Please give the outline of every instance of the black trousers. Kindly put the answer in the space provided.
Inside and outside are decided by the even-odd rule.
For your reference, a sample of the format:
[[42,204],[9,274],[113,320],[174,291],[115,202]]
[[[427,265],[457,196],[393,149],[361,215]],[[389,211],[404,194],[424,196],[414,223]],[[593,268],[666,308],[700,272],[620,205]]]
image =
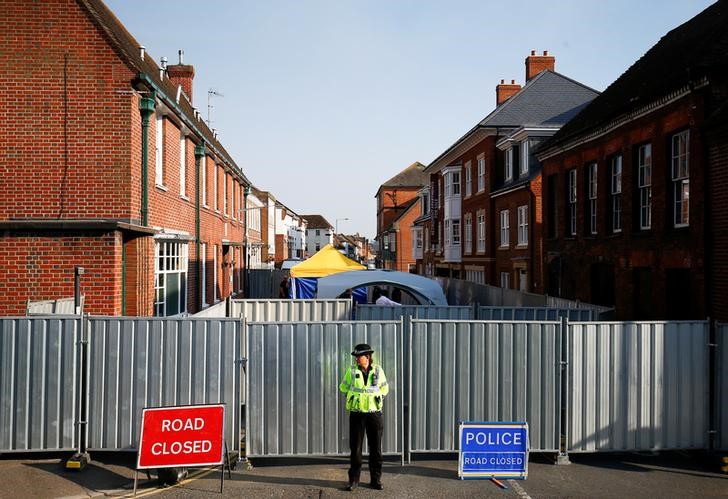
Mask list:
[[382,450],[383,418],[381,412],[366,413],[354,412],[350,412],[350,443],[351,455],[350,460],[351,466],[349,470],[349,482],[359,482],[362,465],[362,446],[364,434],[366,433],[369,453],[370,482],[377,483],[381,482],[382,468]]

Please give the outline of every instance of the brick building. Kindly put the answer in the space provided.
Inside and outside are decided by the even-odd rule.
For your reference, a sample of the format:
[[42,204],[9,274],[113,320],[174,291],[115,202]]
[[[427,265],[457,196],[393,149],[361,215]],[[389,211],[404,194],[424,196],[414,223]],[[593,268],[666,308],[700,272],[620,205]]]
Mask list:
[[551,294],[615,307],[618,319],[699,319],[709,316],[728,321],[728,220],[724,208],[728,199],[728,141],[726,136],[728,44],[728,2],[722,0],[667,34],[583,111],[543,145],[537,156],[544,162],[544,230],[546,241],[547,291]]
[[82,288],[86,311],[96,314],[125,315],[167,315],[198,310],[242,290],[245,216],[250,182],[203,121],[191,102],[194,70],[180,58],[178,65],[157,64],[100,0],[51,0],[37,2],[3,1],[0,32],[0,156],[0,315],[23,315],[27,301],[73,296],[74,266],[83,266]]
[[381,185],[375,196],[377,203],[377,234],[376,238],[378,245],[377,267],[408,272],[414,268],[415,260],[412,254],[412,223],[420,214],[420,205],[416,203],[418,193],[427,182],[427,176],[423,171],[425,166],[419,162],[415,162]]
[[543,252],[541,233],[541,165],[532,152],[596,96],[597,92],[554,71],[556,58],[546,52],[538,56],[534,50],[525,60],[526,82],[523,88],[512,79],[510,84],[502,80],[496,88],[496,108],[426,167],[425,172],[429,174],[429,185],[420,192],[423,214],[415,223],[415,241],[422,241],[421,259],[418,264],[418,272],[425,275],[459,278],[482,284],[488,284],[534,292],[542,292],[544,279],[542,270]]

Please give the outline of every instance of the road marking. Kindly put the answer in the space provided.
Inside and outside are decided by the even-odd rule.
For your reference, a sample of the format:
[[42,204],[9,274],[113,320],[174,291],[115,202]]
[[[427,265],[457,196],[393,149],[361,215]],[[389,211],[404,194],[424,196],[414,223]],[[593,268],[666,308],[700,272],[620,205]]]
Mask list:
[[531,499],[531,498],[518,482],[517,480],[508,480],[508,481],[518,494],[518,495],[524,499]]
[[133,492],[127,494],[121,497],[127,498],[134,497],[141,497],[149,496],[174,488],[180,487],[197,479],[202,478],[216,471],[219,471],[219,468],[205,468],[190,474],[187,479],[185,479],[173,485],[164,487],[160,486],[143,492],[137,492],[136,496],[133,495]]

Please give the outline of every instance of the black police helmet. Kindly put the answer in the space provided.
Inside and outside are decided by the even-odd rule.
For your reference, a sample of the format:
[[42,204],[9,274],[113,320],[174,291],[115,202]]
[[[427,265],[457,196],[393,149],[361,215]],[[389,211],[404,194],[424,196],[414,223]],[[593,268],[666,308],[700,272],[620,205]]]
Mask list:
[[359,356],[364,355],[371,354],[375,351],[371,348],[371,346],[365,343],[361,344],[359,344],[354,347],[354,351],[352,351],[351,355],[356,357]]

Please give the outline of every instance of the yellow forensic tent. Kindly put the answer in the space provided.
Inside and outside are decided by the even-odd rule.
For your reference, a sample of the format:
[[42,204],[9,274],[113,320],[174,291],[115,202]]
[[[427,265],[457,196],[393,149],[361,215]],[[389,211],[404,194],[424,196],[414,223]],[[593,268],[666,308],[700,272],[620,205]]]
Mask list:
[[334,248],[331,244],[327,244],[318,252],[308,259],[290,268],[290,276],[293,278],[322,277],[341,272],[355,270],[364,270],[366,267],[348,258]]

